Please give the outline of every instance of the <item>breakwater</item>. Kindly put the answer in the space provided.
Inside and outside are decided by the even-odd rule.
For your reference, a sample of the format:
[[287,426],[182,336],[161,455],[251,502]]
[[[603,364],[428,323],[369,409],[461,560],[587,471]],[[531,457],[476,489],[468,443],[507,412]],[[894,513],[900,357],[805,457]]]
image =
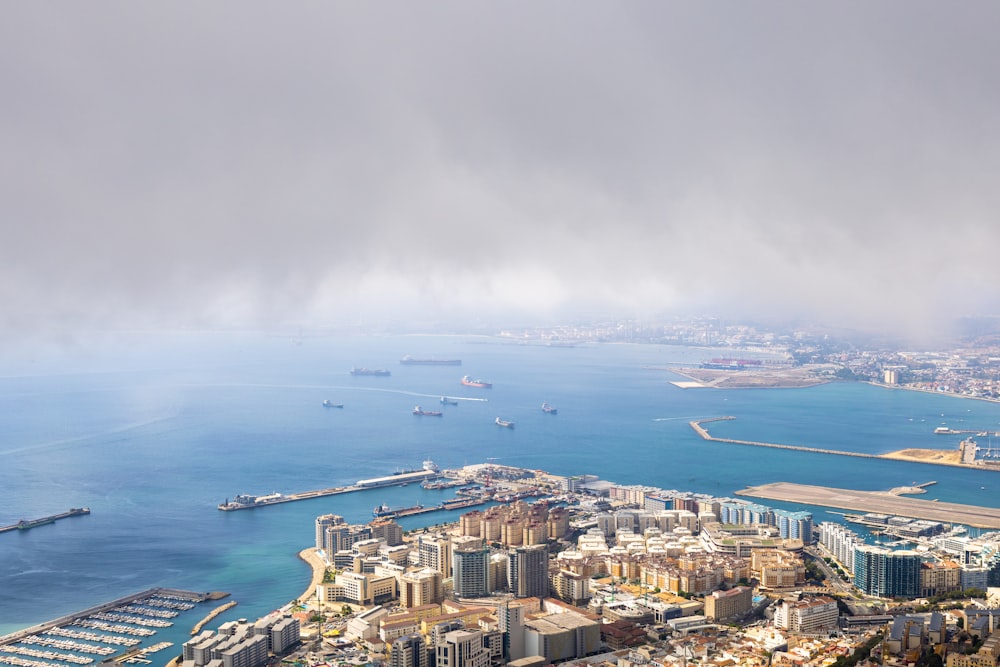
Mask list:
[[66,512],[30,520],[22,520],[15,524],[0,527],[0,533],[16,530],[25,530],[36,527],[53,523],[58,520],[70,517],[90,514],[90,509],[86,507],[81,508],[73,508]]
[[[728,421],[736,419],[733,415],[690,421],[689,425],[700,437],[707,441],[804,452],[860,458],[901,461],[931,465],[956,467],[968,469],[1000,471],[1000,466],[991,466],[939,460],[935,455],[940,455],[943,450],[912,449],[884,454],[875,454],[793,445],[717,437],[710,434],[704,424],[719,421]],[[926,454],[926,457],[916,456],[911,453]]]
[[711,436],[703,424],[718,421],[734,420],[735,416],[723,416],[714,418],[692,421],[688,424],[705,440],[709,441],[771,448],[815,453],[863,458],[883,458],[879,455],[820,448],[745,440],[726,438]]
[[237,601],[233,600],[217,607],[212,610],[201,620],[193,627],[190,634],[193,636],[198,634],[207,623],[225,611],[237,605]]

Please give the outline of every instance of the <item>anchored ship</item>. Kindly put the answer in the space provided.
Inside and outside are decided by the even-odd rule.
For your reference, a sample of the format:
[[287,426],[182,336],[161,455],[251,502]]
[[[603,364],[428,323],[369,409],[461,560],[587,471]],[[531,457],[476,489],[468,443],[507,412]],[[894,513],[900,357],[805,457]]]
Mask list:
[[514,427],[514,422],[512,421],[504,420],[499,416],[495,418],[495,423],[499,426],[508,428],[513,429]]
[[440,417],[444,414],[439,411],[432,411],[424,410],[418,405],[412,409],[412,414],[419,416],[431,416]]
[[543,411],[548,414],[557,414],[557,408],[550,405],[544,401],[541,407]]
[[448,359],[426,358],[416,358],[406,355],[400,359],[400,364],[405,365],[437,365],[460,366],[463,362],[459,359]]
[[492,388],[492,382],[485,381],[480,379],[473,379],[467,375],[462,377],[461,382],[462,385],[467,386],[481,388]]
[[359,368],[353,366],[350,372],[351,376],[390,376],[391,372],[386,369],[371,369],[363,367]]

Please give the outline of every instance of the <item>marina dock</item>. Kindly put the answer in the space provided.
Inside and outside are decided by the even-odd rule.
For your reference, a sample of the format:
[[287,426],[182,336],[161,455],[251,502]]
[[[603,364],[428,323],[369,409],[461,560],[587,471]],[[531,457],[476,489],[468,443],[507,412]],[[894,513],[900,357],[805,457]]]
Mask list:
[[156,630],[171,626],[174,619],[184,612],[192,609],[199,603],[221,594],[200,593],[166,588],[153,588],[104,603],[0,637],[0,663],[19,665],[23,667],[51,667],[50,660],[82,665],[93,664],[97,659],[103,664],[127,662],[146,661],[146,655],[171,645],[167,641],[144,648],[139,648],[140,644],[156,634]]

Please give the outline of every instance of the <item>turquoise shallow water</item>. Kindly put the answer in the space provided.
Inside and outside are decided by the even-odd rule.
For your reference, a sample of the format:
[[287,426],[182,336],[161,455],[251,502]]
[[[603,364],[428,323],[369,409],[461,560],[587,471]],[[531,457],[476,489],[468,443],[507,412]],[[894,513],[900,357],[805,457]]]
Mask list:
[[[432,504],[452,494],[409,485],[233,513],[218,512],[216,504],[237,493],[292,492],[338,485],[419,465],[428,456],[446,468],[487,460],[564,474],[593,473],[610,480],[728,495],[747,485],[784,480],[873,490],[936,479],[924,497],[1000,508],[1000,474],[952,468],[705,443],[687,426],[690,419],[732,414],[737,419],[710,425],[717,436],[877,453],[908,447],[955,448],[958,437],[933,435],[936,425],[990,430],[1000,428],[1000,405],[858,384],[834,384],[790,390],[682,390],[671,385],[670,362],[696,363],[717,353],[687,348],[640,345],[585,345],[569,348],[500,344],[470,337],[403,336],[305,339],[302,343],[250,334],[129,336],[108,344],[9,365],[0,381],[0,525],[87,505],[94,513],[21,533],[0,534],[0,634],[152,586],[229,591],[240,605],[218,618],[257,617],[301,594],[310,573],[295,553],[313,543],[313,519],[333,511],[355,522],[369,521],[373,505]],[[442,394],[464,399],[440,419],[411,416],[413,405],[435,406]],[[462,358],[463,367],[400,366],[403,354]],[[182,615],[175,629],[159,633],[156,640],[181,642],[206,607]],[[413,517],[403,522],[407,528],[456,519],[459,512]],[[495,381],[493,390],[462,388],[458,379],[465,373]],[[387,367],[392,377],[351,377],[351,366]],[[496,415],[517,422],[514,430],[496,428]],[[559,408],[556,416],[541,413],[543,400]],[[343,410],[320,407],[325,398],[345,405]],[[813,507],[818,520],[837,518]]]

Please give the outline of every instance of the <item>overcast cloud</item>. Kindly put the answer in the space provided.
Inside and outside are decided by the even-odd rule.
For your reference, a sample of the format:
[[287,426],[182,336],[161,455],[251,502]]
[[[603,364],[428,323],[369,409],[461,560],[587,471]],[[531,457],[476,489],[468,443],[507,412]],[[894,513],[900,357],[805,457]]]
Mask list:
[[807,317],[848,325],[932,332],[951,316],[997,312],[1000,191],[1000,5],[989,2],[458,2],[183,2],[9,3],[0,22],[1,333],[15,337],[76,328],[327,325],[358,320],[552,318],[577,313],[721,312],[733,316]]

